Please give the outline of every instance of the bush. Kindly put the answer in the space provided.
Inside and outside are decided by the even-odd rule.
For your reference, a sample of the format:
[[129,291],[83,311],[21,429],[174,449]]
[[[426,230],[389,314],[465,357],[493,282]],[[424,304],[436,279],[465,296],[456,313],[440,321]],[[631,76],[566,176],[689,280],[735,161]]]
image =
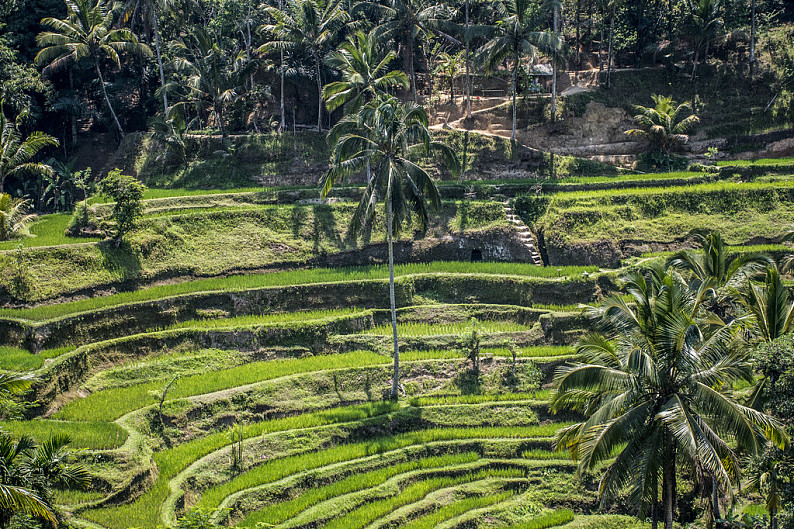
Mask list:
[[540,195],[522,195],[515,198],[513,202],[513,208],[521,219],[530,227],[534,225],[547,211],[552,200],[550,196]]
[[689,162],[687,158],[682,156],[678,156],[673,154],[667,154],[661,151],[653,151],[651,152],[639,154],[637,158],[637,169],[644,172],[657,172],[664,171],[669,172],[682,171],[686,170]]
[[124,235],[133,229],[138,218],[142,216],[144,210],[142,200],[146,187],[132,176],[122,174],[119,169],[114,169],[99,184],[99,192],[115,202],[111,216],[115,224],[115,238],[118,246]]

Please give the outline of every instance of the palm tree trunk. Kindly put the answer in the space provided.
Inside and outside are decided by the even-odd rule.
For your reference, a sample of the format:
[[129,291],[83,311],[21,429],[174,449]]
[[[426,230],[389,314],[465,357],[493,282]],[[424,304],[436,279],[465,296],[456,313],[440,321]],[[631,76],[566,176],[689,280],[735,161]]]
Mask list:
[[715,521],[721,518],[719,504],[719,493],[716,478],[712,476],[711,481],[711,488],[712,486],[711,495],[711,501],[712,515]]
[[[70,121],[71,131],[72,147],[75,147],[77,144],[77,117],[73,109],[70,113]],[[72,70],[71,66],[68,71],[69,83],[69,87],[73,95],[74,93],[73,68]]]
[[614,33],[615,15],[614,10],[611,14],[610,21],[609,39],[608,48],[608,54],[607,77],[607,88],[611,88],[611,72],[613,60],[613,41]]
[[749,71],[751,78],[754,72],[755,56],[755,44],[756,22],[756,0],[752,0],[751,7],[751,27],[750,44]]
[[95,67],[100,83],[104,97],[106,103],[108,107],[122,139],[125,137],[125,134],[120,123],[116,114],[112,106],[111,102],[107,93],[104,81],[98,61],[95,60]]
[[223,104],[216,103],[214,107],[216,116],[221,132],[222,136],[224,139],[227,137],[227,133],[224,121],[223,112]]
[[665,529],[673,529],[673,523],[675,500],[675,482],[676,478],[675,459],[674,452],[668,448],[666,457],[663,466],[663,496],[664,518],[664,525]]
[[393,215],[391,197],[391,188],[389,183],[389,190],[386,197],[387,223],[388,260],[389,264],[389,290],[393,340],[393,375],[392,386],[390,395],[392,399],[397,400],[399,392],[399,352],[397,328],[396,309],[394,274],[393,239]]
[[[283,48],[280,52],[280,111],[281,115],[280,128],[280,132],[284,131],[286,126],[285,107],[285,96],[284,92],[285,88],[284,61],[284,53]],[[279,0],[279,10],[283,9],[283,0]]]
[[317,131],[322,133],[322,106],[323,102],[322,93],[321,67],[318,54],[316,51],[313,53],[315,62],[317,78],[318,98],[318,114]]
[[698,52],[696,48],[693,58],[693,65],[691,75],[691,80],[694,81],[696,74],[696,70],[698,62]]
[[656,480],[654,484],[653,496],[653,500],[651,504],[651,529],[658,529],[658,474]]
[[[552,91],[551,114],[552,123],[556,121],[556,108],[557,86],[557,68],[556,53],[552,55],[553,76],[552,81]],[[553,33],[557,36],[558,18],[558,6],[555,4],[553,15]]]
[[417,96],[416,75],[414,61],[414,52],[413,39],[410,31],[409,30],[406,42],[406,50],[408,62],[411,88],[411,96],[413,101],[417,102]]
[[512,88],[512,100],[513,112],[512,129],[511,140],[516,142],[516,132],[517,110],[517,101],[516,97],[517,87],[517,76],[519,56],[518,52],[516,51],[514,59],[514,63],[511,82]]
[[465,38],[466,82],[466,113],[467,119],[471,119],[471,88],[470,65],[470,54],[469,29],[470,25],[469,16],[469,0],[466,0],[465,7]]
[[598,50],[599,68],[599,72],[603,70],[604,63],[603,58],[603,51],[604,29],[604,21],[602,16],[600,21],[599,28],[599,46]]
[[162,59],[161,54],[161,42],[156,12],[153,16],[153,28],[155,39],[155,45],[161,85],[162,96],[165,114],[168,110],[168,101],[165,86],[165,79]]

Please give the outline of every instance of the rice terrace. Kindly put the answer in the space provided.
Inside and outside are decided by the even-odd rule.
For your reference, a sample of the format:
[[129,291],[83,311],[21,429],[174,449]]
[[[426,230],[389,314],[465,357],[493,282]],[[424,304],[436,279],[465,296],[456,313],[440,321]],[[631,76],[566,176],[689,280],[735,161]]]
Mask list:
[[3,0],[0,4],[0,529],[701,529],[794,529],[794,2],[783,0]]

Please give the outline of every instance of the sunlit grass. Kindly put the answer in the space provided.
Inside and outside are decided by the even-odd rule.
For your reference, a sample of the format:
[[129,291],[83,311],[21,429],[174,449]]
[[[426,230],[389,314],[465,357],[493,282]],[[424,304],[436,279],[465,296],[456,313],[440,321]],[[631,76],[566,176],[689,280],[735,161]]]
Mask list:
[[453,466],[476,461],[480,457],[475,453],[465,453],[463,454],[451,454],[395,464],[379,469],[361,474],[355,474],[322,487],[308,489],[299,496],[292,500],[269,505],[248,515],[238,526],[243,527],[255,527],[257,523],[264,523],[268,525],[276,525],[296,516],[310,507],[328,499],[379,485],[392,477],[415,470]]
[[[334,369],[358,367],[388,363],[389,358],[375,353],[361,351],[361,352],[319,356],[297,359],[283,359],[255,362],[220,371],[191,375],[180,378],[169,388],[168,399],[174,399],[203,394],[301,373]],[[165,383],[158,381],[124,387],[102,390],[70,403],[57,413],[58,418],[69,420],[88,421],[109,421],[114,420],[129,412],[155,403],[156,399],[153,394],[163,389]]]
[[67,434],[71,439],[70,448],[79,448],[99,450],[111,449],[121,446],[127,438],[127,432],[115,423],[103,422],[75,422],[41,419],[24,421],[8,421],[3,423],[2,429],[16,438],[26,435],[41,443],[55,434]]
[[367,503],[342,517],[335,519],[324,525],[324,529],[361,529],[380,517],[393,511],[402,506],[413,503],[423,498],[432,491],[490,478],[514,478],[523,477],[523,471],[518,469],[494,470],[491,469],[456,477],[442,477],[432,478],[408,485],[393,497]]
[[42,215],[29,226],[29,231],[31,236],[0,242],[0,250],[12,250],[17,248],[20,244],[24,247],[35,247],[55,245],[95,242],[101,239],[97,237],[69,237],[65,235],[65,231],[71,221],[72,215],[68,213]]
[[[471,324],[467,322],[436,324],[409,322],[411,323],[398,323],[397,328],[398,336],[407,337],[454,335],[462,334],[471,330]],[[483,332],[489,333],[526,331],[531,329],[533,325],[525,325],[512,322],[498,321],[480,321],[478,324],[478,329]],[[377,335],[392,335],[392,325],[380,325],[364,331],[364,334]]]
[[[0,309],[0,317],[42,321],[72,314],[130,303],[155,300],[168,297],[202,292],[229,291],[320,283],[388,279],[388,268],[385,264],[365,267],[325,268],[286,271],[260,274],[240,275],[181,282],[65,303],[44,305],[25,309]],[[508,275],[526,277],[549,278],[581,277],[582,273],[594,273],[598,271],[596,266],[572,267],[541,267],[525,263],[481,262],[477,263],[459,262],[434,262],[430,263],[415,263],[395,266],[395,276],[429,273]]]

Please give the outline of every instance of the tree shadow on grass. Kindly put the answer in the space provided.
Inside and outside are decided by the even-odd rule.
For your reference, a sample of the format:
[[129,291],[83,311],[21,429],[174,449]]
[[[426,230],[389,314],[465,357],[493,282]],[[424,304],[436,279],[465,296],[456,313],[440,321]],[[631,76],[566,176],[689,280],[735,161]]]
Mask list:
[[117,248],[113,241],[102,241],[97,245],[102,255],[102,266],[110,272],[119,275],[122,280],[133,280],[139,277],[142,267],[138,253],[134,251],[128,241],[123,241]]
[[327,205],[315,205],[313,208],[313,219],[314,223],[313,230],[313,248],[314,252],[319,252],[322,241],[327,241],[334,245],[339,249],[343,249],[344,243],[339,234],[337,222],[333,214],[333,209]]
[[308,217],[307,208],[298,206],[294,206],[291,211],[291,223],[293,236],[296,238],[300,238],[303,225],[306,221]]

